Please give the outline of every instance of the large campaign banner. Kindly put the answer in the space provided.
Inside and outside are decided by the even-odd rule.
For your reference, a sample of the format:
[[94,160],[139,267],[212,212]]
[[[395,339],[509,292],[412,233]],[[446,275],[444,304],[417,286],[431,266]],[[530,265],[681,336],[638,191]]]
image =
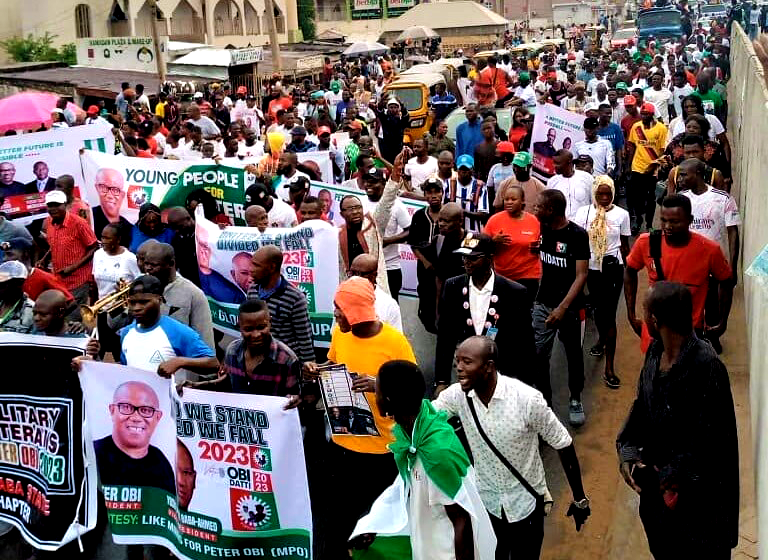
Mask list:
[[533,174],[544,181],[556,174],[554,166],[554,157],[556,152],[561,149],[572,150],[572,146],[585,138],[583,128],[584,116],[561,108],[551,104],[538,105],[535,116],[531,142],[533,161]]
[[284,409],[286,398],[211,392],[185,388],[179,397],[170,381],[150,372],[113,364],[86,362],[80,374],[85,398],[87,417],[113,539],[119,544],[156,544],[166,547],[181,559],[200,560],[228,557],[307,559],[312,557],[311,512],[298,411]]
[[302,291],[306,297],[315,346],[329,348],[333,318],[333,299],[338,283],[338,229],[322,220],[307,221],[294,228],[270,228],[261,233],[258,228],[231,226],[221,230],[219,226],[206,220],[200,208],[196,213],[196,239],[198,262],[202,287],[208,298],[215,328],[238,336],[237,311],[238,305],[244,301],[251,282],[250,267],[252,254],[260,248],[271,245],[280,248],[283,254],[282,272],[286,280]]
[[27,542],[38,549],[55,550],[95,527],[97,506],[96,473],[91,461],[85,459],[84,423],[82,396],[78,379],[71,366],[72,358],[83,354],[88,339],[0,333],[0,361],[6,365],[0,395],[0,520],[16,527]]
[[114,137],[111,131],[111,126],[106,121],[95,124],[28,134],[0,137],[0,196],[5,197],[5,202],[0,208],[9,218],[13,218],[17,223],[27,224],[37,219],[47,217],[47,212],[44,199],[47,191],[54,190],[57,177],[67,174],[74,178],[76,187],[82,190],[83,180],[80,163],[77,154],[79,150],[84,148],[110,154],[114,154]]

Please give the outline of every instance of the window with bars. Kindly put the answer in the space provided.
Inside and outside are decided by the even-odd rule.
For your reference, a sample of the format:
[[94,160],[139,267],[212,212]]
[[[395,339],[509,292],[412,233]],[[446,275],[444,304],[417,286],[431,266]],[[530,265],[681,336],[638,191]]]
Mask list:
[[75,9],[75,15],[76,37],[79,38],[86,38],[91,37],[91,30],[90,7],[86,4],[78,4]]

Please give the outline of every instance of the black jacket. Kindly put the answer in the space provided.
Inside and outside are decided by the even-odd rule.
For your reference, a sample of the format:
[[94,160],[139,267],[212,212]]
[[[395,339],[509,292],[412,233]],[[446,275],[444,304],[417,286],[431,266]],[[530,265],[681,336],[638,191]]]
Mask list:
[[[489,316],[487,321],[498,330],[495,340],[499,349],[499,371],[506,375],[517,378],[532,385],[534,378],[535,349],[529,298],[525,287],[502,276],[495,274],[493,293],[497,301],[492,300],[489,309],[494,309],[499,319]],[[448,279],[445,283],[441,297],[435,365],[435,382],[450,382],[451,372],[456,346],[476,333],[471,323],[471,310],[464,307],[464,303],[469,301],[469,276],[465,274]],[[485,327],[483,334],[488,333]]]

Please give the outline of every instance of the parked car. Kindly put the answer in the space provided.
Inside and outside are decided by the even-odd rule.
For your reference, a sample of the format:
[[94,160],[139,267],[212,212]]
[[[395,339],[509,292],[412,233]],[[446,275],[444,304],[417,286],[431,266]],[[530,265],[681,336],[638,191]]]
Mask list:
[[618,29],[612,36],[610,44],[612,48],[624,49],[637,42],[638,33],[637,28],[634,27]]

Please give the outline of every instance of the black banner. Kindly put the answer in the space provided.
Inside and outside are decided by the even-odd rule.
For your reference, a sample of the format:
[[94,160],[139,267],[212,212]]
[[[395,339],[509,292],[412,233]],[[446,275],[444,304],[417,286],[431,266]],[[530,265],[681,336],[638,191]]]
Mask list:
[[82,394],[77,373],[72,370],[71,360],[83,354],[87,338],[67,338],[0,333],[0,358],[4,371],[0,385],[0,519],[16,526],[27,541],[36,548],[54,550],[94,527],[96,519],[96,479],[94,467],[85,468],[84,456]]

